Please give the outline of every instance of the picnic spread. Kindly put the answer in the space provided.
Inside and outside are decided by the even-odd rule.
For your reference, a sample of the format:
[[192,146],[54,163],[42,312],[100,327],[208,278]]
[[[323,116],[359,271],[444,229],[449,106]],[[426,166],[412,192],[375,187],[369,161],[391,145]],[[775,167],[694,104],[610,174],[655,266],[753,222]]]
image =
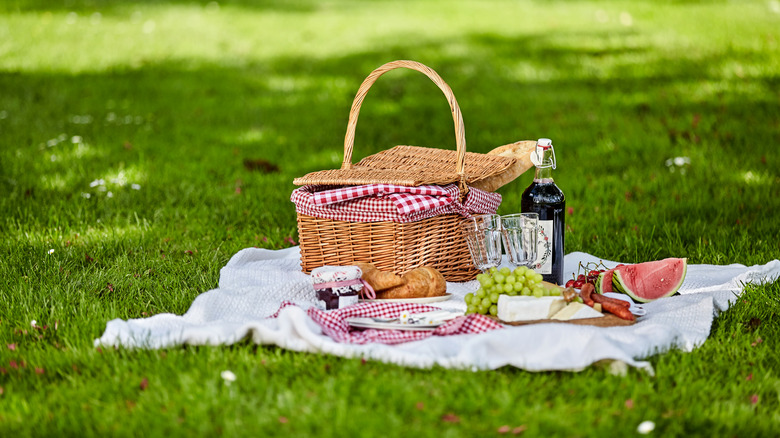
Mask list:
[[[310,276],[301,271],[299,246],[280,250],[249,248],[237,252],[221,270],[218,288],[199,295],[184,315],[160,314],[147,318],[109,321],[101,337],[95,340],[95,346],[154,349],[171,348],[186,345],[228,345],[244,342],[276,346],[294,351],[363,358],[412,367],[440,367],[485,370],[511,366],[531,371],[560,370],[580,370],[600,360],[620,360],[632,366],[650,370],[650,364],[642,359],[673,349],[691,351],[707,340],[714,317],[735,302],[746,284],[776,281],[780,278],[780,259],[762,265],[689,265],[687,275],[678,295],[644,304],[647,313],[631,325],[605,328],[553,322],[505,327],[481,315],[468,315],[473,319],[486,320],[485,325],[437,327],[439,331],[351,330],[339,322],[349,317],[390,315],[395,311],[433,308],[464,312],[466,305],[463,298],[480,287],[477,281],[447,283],[448,300],[421,305],[390,302],[362,302],[355,306],[354,314],[336,310],[330,322],[315,304],[316,298]],[[577,272],[579,264],[599,262],[599,257],[583,253],[572,253],[565,256],[565,271],[567,276]],[[607,267],[617,266],[617,262],[602,260]]]
[[[183,345],[227,345],[246,341],[298,351],[370,359],[406,366],[487,369],[512,366],[532,371],[579,370],[601,360],[619,361],[653,372],[646,357],[675,348],[689,352],[706,340],[714,317],[736,301],[747,283],[775,282],[780,276],[780,260],[761,265],[691,265],[682,257],[628,264],[605,260],[579,251],[564,256],[565,196],[551,176],[557,164],[551,139],[515,142],[482,154],[467,152],[462,116],[453,92],[433,69],[412,61],[393,61],[373,71],[360,86],[350,111],[341,169],[317,171],[295,179],[291,198],[297,213],[299,246],[281,250],[254,248],[241,249],[221,270],[218,288],[199,295],[184,315],[160,314],[148,318],[110,321],[95,345],[134,348],[168,348]],[[423,73],[443,91],[452,112],[456,137],[456,150],[399,145],[352,163],[355,130],[361,105],[371,85],[385,72],[404,67]],[[520,212],[497,215],[503,197],[494,191],[535,166],[534,182],[523,193]]]

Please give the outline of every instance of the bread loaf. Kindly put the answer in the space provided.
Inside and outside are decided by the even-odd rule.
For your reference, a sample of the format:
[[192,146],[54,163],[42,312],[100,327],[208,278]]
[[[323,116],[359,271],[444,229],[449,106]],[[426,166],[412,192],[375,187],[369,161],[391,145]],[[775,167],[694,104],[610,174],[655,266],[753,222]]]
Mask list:
[[536,141],[519,141],[514,143],[501,146],[490,151],[487,155],[497,155],[515,158],[515,163],[505,171],[501,173],[470,184],[472,186],[478,189],[492,192],[505,185],[511,182],[527,170],[534,166],[529,157],[535,149]]
[[378,270],[373,264],[369,263],[356,262],[355,265],[359,267],[363,273],[361,278],[368,283],[376,292],[403,285],[404,283],[403,279],[399,276],[391,272],[386,272]]
[[440,296],[446,294],[446,282],[442,274],[434,268],[424,266],[413,269],[402,276],[403,284],[392,288],[376,292],[377,299],[397,299],[420,298]]

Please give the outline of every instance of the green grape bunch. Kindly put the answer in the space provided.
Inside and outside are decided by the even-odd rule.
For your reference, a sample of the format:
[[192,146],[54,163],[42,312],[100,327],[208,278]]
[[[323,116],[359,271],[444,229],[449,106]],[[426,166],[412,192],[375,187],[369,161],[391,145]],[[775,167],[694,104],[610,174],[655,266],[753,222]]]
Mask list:
[[466,294],[465,301],[467,308],[466,314],[475,313],[495,316],[498,312],[497,304],[500,295],[505,294],[511,296],[519,295],[540,297],[561,294],[560,290],[556,288],[551,290],[545,287],[542,283],[543,276],[526,267],[522,266],[512,270],[506,266],[500,269],[493,267],[486,273],[482,273],[477,275],[480,286],[475,292]]

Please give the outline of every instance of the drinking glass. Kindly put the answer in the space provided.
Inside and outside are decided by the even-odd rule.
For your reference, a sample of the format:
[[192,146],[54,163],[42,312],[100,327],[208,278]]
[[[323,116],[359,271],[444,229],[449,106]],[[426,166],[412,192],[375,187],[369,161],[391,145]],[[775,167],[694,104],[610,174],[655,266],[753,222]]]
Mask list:
[[516,267],[523,266],[529,267],[536,261],[537,251],[538,213],[521,213],[501,216],[501,232],[508,257],[510,263]]
[[484,272],[493,267],[497,267],[501,262],[502,255],[501,244],[501,216],[487,214],[485,215],[476,215],[462,222],[461,227],[463,234],[466,239],[470,254],[475,266]]

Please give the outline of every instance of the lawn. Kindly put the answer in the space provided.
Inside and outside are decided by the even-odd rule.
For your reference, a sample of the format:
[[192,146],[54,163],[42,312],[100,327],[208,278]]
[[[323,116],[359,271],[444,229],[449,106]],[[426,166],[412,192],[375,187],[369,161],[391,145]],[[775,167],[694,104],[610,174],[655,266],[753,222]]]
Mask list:
[[[0,436],[189,436],[193,435],[408,436],[630,436],[644,420],[654,421],[656,436],[771,436],[780,426],[780,283],[747,287],[741,299],[715,320],[709,339],[694,352],[665,351],[650,357],[655,375],[632,369],[622,377],[600,363],[579,372],[531,373],[513,368],[479,372],[439,369],[410,369],[369,361],[297,353],[245,342],[228,347],[187,347],[153,351],[93,348],[107,321],[186,311],[196,295],[216,287],[220,269],[240,248],[284,248],[297,242],[294,207],[289,200],[293,177],[340,165],[349,106],[360,83],[371,70],[392,59],[414,59],[434,68],[451,86],[463,111],[468,151],[482,152],[520,139],[553,138],[558,158],[556,180],[567,196],[566,252],[581,251],[627,263],[686,256],[691,264],[763,264],[780,257],[780,3],[776,1],[306,1],[66,0],[7,0],[0,9]],[[357,131],[355,159],[401,143],[454,149],[453,121],[441,92],[420,73],[398,71],[382,76],[365,99]],[[532,180],[529,172],[502,190],[501,213],[518,212],[521,192]],[[227,386],[220,373],[233,371],[237,380]]]

